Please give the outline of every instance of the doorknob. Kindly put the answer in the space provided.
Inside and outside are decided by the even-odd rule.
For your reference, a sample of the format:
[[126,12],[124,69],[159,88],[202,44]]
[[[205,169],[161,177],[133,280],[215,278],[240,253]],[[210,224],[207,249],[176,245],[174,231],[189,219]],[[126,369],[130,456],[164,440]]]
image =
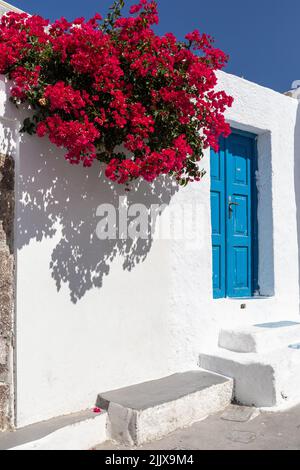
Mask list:
[[229,202],[229,219],[231,219],[233,212],[233,206],[239,206],[239,204],[235,202]]

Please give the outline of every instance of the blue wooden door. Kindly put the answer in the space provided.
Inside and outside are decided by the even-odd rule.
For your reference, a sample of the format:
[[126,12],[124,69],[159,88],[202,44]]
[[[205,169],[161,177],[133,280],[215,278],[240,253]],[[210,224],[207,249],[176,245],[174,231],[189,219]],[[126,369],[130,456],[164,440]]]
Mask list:
[[211,191],[212,235],[213,267],[213,280],[214,298],[221,298],[226,297],[226,264],[225,260],[226,248],[226,222],[225,218],[226,212],[226,189],[225,166],[226,153],[225,140],[221,138],[219,154],[211,150]]
[[226,297],[239,298],[252,297],[255,287],[255,263],[254,259],[255,249],[255,220],[256,198],[255,171],[256,167],[255,152],[255,141],[254,136],[234,131],[228,139],[221,139],[219,153],[211,151],[211,201],[212,223],[213,267],[213,282],[214,298],[222,298]]

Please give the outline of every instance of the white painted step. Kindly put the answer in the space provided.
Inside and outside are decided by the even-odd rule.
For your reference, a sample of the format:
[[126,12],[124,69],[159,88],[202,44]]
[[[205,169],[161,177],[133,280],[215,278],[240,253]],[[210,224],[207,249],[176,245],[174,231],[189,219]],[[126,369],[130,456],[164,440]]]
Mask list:
[[259,324],[238,329],[222,329],[219,336],[219,347],[231,351],[242,353],[263,353],[283,348],[292,344],[300,342],[300,323],[292,321],[284,321],[280,322]]
[[13,432],[0,433],[0,450],[87,450],[107,440],[107,413],[103,412],[98,415],[89,410],[78,413],[51,419],[51,420],[35,424],[19,429]]
[[220,348],[210,354],[200,354],[199,366],[204,369],[228,376],[234,378],[234,396],[238,403],[248,406],[263,407],[277,407],[290,404],[292,405],[300,403],[300,344],[295,344],[270,352],[261,354],[253,353],[246,354],[233,352]]
[[209,415],[224,409],[231,403],[233,390],[233,380],[206,371],[191,371],[185,373],[177,374],[158,380],[140,384],[126,388],[105,393],[99,395],[97,405],[108,410],[108,423],[110,438],[119,443],[137,446],[163,437],[176,430],[192,424],[203,419]]

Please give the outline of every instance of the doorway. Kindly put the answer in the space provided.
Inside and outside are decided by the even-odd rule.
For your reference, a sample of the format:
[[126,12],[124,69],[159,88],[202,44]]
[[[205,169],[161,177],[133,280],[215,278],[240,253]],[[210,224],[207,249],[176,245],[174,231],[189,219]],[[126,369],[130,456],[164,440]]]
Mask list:
[[211,212],[212,234],[213,270],[213,291],[215,299],[224,298],[248,298],[253,296],[257,288],[257,197],[256,176],[257,164],[256,135],[244,132],[233,130],[229,138],[220,140],[220,147],[219,152],[211,151]]

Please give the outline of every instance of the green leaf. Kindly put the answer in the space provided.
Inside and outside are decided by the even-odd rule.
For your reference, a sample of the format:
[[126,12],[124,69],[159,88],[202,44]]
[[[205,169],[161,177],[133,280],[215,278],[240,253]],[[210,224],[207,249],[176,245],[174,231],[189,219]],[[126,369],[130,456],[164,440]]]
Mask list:
[[26,118],[23,122],[23,126],[20,130],[20,132],[27,133],[30,135],[32,135],[35,133],[36,127],[34,123],[32,122],[30,118]]

